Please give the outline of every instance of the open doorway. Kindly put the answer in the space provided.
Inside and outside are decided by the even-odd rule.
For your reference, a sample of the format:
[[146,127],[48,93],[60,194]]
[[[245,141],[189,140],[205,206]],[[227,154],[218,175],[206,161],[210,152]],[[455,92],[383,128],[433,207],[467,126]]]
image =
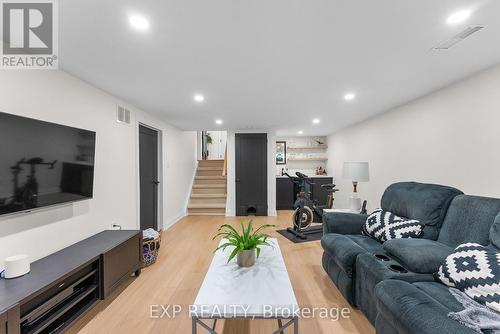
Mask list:
[[151,228],[157,231],[159,227],[158,217],[159,217],[159,165],[159,145],[160,131],[141,124],[139,126],[139,171],[140,193],[140,227],[142,231]]
[[201,131],[199,134],[200,145],[201,149],[201,153],[200,160],[224,160],[225,158],[227,138],[227,131]]

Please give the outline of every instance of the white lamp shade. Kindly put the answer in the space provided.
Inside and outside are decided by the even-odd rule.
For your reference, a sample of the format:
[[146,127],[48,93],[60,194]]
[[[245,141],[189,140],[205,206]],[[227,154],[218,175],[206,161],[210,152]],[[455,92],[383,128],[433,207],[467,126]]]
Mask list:
[[369,166],[368,162],[344,162],[343,171],[343,178],[351,181],[358,182],[365,182],[369,181]]

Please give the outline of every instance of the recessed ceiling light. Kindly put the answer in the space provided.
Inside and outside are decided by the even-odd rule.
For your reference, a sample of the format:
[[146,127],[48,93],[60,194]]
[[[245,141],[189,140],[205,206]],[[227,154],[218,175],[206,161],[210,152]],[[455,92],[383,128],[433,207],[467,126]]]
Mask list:
[[319,124],[320,123],[320,119],[316,118],[312,120],[313,124]]
[[194,101],[198,102],[199,103],[204,102],[205,98],[203,95],[199,94],[198,94],[194,96]]
[[149,21],[145,18],[142,16],[136,15],[130,16],[129,21],[129,22],[133,28],[134,28],[141,31],[145,31],[149,29],[150,25]]
[[220,119],[218,119],[214,122],[219,125],[223,124],[223,121]]
[[344,100],[349,101],[351,101],[355,99],[356,98],[356,94],[351,92],[352,93],[346,93],[344,96]]
[[303,133],[303,131],[301,130],[297,132],[299,133],[297,134],[302,135]]
[[448,17],[447,22],[448,24],[452,25],[460,23],[468,19],[471,15],[471,11],[469,10],[462,10],[454,13]]

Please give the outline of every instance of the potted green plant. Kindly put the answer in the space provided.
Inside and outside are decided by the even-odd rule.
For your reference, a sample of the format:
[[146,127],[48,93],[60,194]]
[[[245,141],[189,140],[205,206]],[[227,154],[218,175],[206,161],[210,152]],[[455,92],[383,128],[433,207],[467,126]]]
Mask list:
[[205,151],[203,152],[204,156],[203,160],[208,159],[209,154],[208,145],[213,144],[213,139],[210,133],[208,132],[204,132],[205,141],[206,145],[204,145],[205,147]]
[[213,139],[210,133],[208,131],[205,135],[207,144],[213,144]]
[[219,237],[225,239],[223,244],[218,247],[214,252],[220,250],[224,250],[228,247],[234,247],[228,259],[228,264],[236,255],[238,265],[241,267],[252,267],[255,263],[256,257],[259,257],[261,250],[261,246],[273,246],[267,242],[269,235],[261,231],[267,228],[273,227],[276,225],[264,224],[254,231],[252,219],[251,219],[245,228],[243,221],[240,221],[242,232],[241,234],[229,224],[224,224],[218,229],[218,233],[214,236],[213,240]]

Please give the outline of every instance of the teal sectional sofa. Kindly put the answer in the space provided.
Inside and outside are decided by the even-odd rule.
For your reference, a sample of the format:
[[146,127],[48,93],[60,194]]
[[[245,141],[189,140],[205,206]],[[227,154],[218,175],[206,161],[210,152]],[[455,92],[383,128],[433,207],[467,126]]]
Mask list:
[[[435,281],[433,274],[437,271],[440,264],[460,243],[473,242],[494,247],[500,243],[500,218],[496,218],[500,211],[500,199],[464,195],[461,191],[451,187],[411,182],[395,183],[387,188],[382,198],[381,208],[406,218],[418,220],[425,225],[423,238],[417,239],[399,239],[387,241],[383,244],[367,236],[361,235],[361,228],[368,216],[364,215],[337,213],[324,215],[324,235],[321,242],[324,250],[323,259],[323,267],[337,287],[352,306],[359,308],[376,327],[378,333],[470,333],[470,329],[448,318],[447,314],[451,311],[459,311],[460,305],[448,291],[448,287]],[[440,321],[445,326],[438,331],[431,325],[435,321]]]

